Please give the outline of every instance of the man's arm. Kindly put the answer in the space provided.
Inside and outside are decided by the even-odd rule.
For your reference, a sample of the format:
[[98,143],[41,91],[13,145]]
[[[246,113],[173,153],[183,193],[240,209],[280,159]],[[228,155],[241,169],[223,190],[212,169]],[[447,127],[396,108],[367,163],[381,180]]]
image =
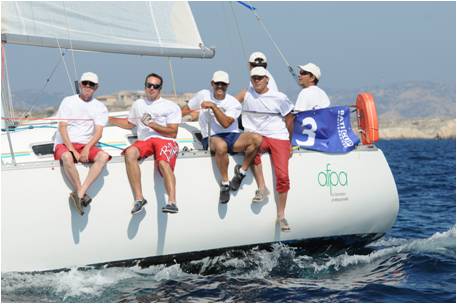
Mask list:
[[74,156],[77,159],[75,160],[79,160],[80,156],[80,154],[76,151],[71,142],[69,137],[67,129],[68,123],[65,121],[60,121],[58,125],[58,129],[61,136],[64,144],[68,149]]
[[160,125],[156,123],[153,120],[146,125],[149,127],[165,137],[176,138],[178,131],[179,124],[168,124],[165,126]]
[[95,125],[95,130],[94,134],[90,140],[84,147],[84,148],[81,152],[80,156],[80,160],[81,162],[85,162],[89,161],[88,156],[89,156],[89,152],[91,147],[98,143],[102,136],[104,126],[100,125]]
[[245,95],[247,91],[248,90],[244,89],[240,91],[235,97],[240,103],[243,103],[244,101]]
[[288,130],[289,134],[289,140],[291,141],[292,139],[294,118],[295,117],[291,112],[285,116],[285,120],[286,126]]
[[122,128],[125,129],[131,129],[135,127],[135,125],[128,121],[128,118],[109,117],[108,120],[111,124]]
[[211,109],[215,115],[216,119],[223,128],[227,128],[234,122],[234,118],[228,116],[218,107],[213,103],[208,101],[204,101],[203,103],[202,101],[201,107],[204,109]]

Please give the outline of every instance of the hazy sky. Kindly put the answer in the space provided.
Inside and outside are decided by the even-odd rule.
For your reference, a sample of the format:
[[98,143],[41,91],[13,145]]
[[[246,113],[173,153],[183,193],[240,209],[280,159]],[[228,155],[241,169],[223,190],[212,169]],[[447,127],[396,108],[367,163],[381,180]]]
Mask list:
[[[326,89],[353,89],[376,85],[383,85],[406,81],[430,81],[454,85],[456,72],[456,2],[276,2],[251,2],[288,60],[294,66],[312,61],[321,67],[322,75],[320,86]],[[208,86],[212,73],[219,69],[227,71],[231,78],[231,94],[248,85],[247,59],[244,54],[236,28],[232,8],[239,24],[247,56],[253,51],[260,50],[267,55],[270,70],[274,76],[280,89],[291,95],[291,100],[299,90],[273,45],[251,12],[236,2],[191,2],[191,6],[203,40],[207,46],[216,46],[216,56],[212,59],[172,59],[178,92],[195,92]],[[98,95],[111,93],[126,89],[135,90],[142,89],[145,74],[153,71],[163,75],[165,79],[164,91],[169,93],[172,89],[167,59],[128,55],[75,52],[78,76],[85,71],[93,71],[100,75],[101,85]],[[12,90],[41,89],[59,58],[57,49],[7,45],[7,56]],[[72,94],[62,63],[48,85],[48,92],[61,92],[66,95]],[[71,64],[70,52],[66,61]]]

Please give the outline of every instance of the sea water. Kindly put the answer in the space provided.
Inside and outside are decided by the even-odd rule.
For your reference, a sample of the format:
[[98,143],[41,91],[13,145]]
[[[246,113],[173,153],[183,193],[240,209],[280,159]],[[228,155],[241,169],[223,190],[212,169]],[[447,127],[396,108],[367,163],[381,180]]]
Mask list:
[[456,205],[455,168],[455,140],[394,140],[378,142],[378,146],[383,150],[393,172],[400,196],[400,211],[394,227],[381,239],[354,253],[343,252],[310,256],[301,251],[282,244],[275,245],[272,250],[267,251],[256,248],[244,251],[230,251],[216,257],[171,266],[157,265],[142,269],[138,267],[77,270],[53,273],[2,273],[1,288],[3,302],[227,302],[456,302],[456,294],[455,209]]

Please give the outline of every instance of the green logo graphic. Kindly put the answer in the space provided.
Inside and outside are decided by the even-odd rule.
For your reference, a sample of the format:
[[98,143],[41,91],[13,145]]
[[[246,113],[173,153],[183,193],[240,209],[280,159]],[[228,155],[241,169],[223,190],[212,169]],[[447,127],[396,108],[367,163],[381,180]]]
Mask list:
[[343,171],[333,171],[330,167],[331,164],[328,163],[326,166],[326,170],[324,171],[319,172],[318,177],[318,182],[320,186],[325,187],[329,187],[330,193],[332,193],[332,188],[334,187],[341,186],[346,187],[348,184],[348,179],[347,172]]

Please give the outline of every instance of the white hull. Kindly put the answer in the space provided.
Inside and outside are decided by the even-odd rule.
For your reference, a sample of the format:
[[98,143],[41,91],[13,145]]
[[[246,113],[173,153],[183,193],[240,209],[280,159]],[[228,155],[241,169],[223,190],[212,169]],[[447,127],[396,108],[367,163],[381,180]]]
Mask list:
[[[256,187],[250,172],[238,193],[232,194],[230,202],[226,205],[218,204],[218,172],[214,160],[204,151],[180,153],[175,171],[177,182],[178,214],[166,215],[160,211],[166,200],[161,177],[153,167],[155,162],[149,158],[141,164],[143,190],[148,203],[141,213],[131,217],[132,197],[122,156],[115,156],[100,177],[88,192],[94,199],[84,216],[80,217],[68,200],[70,185],[64,180],[59,161],[44,161],[2,166],[2,271],[40,271],[92,264],[159,256],[274,242],[362,234],[382,234],[391,228],[396,219],[399,203],[396,185],[382,151],[363,147],[344,155],[333,155],[314,152],[296,151],[289,165],[291,185],[286,211],[286,215],[292,230],[286,233],[281,232],[275,223],[276,207],[274,195],[264,204],[250,204]],[[330,187],[322,185],[326,168],[336,172],[346,172],[347,185]],[[274,189],[269,156],[263,155],[265,177],[270,190]],[[231,177],[235,163],[241,163],[241,156],[231,157],[229,170]],[[77,165],[81,175],[85,176],[88,167]]]

